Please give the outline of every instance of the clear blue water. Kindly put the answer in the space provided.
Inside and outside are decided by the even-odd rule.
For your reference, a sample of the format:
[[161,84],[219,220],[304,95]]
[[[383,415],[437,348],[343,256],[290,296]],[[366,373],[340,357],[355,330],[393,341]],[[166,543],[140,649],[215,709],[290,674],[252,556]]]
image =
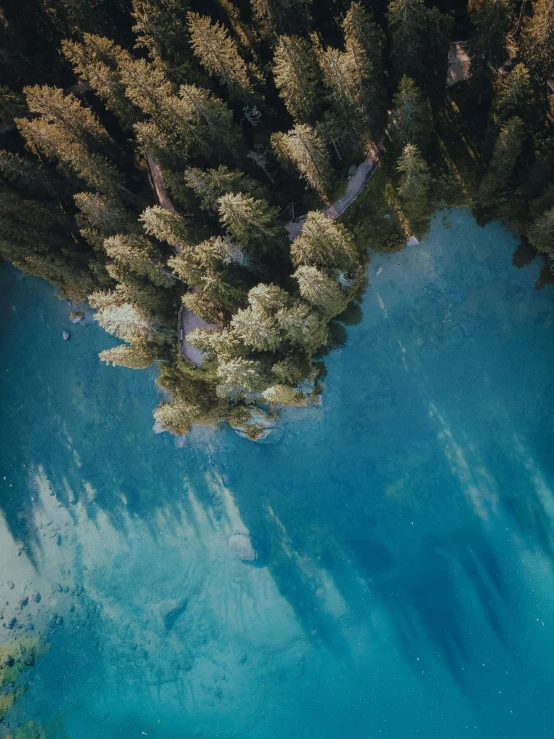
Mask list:
[[[322,406],[286,412],[281,419],[282,437],[273,444],[252,444],[229,430],[197,430],[180,449],[171,436],[151,433],[156,391],[150,373],[103,367],[95,354],[114,342],[95,325],[73,326],[70,342],[61,341],[69,311],[46,283],[0,266],[1,363],[0,556],[0,590],[6,618],[17,615],[16,635],[32,623],[53,645],[31,672],[31,684],[11,723],[29,717],[44,721],[60,711],[68,739],[243,737],[250,739],[400,739],[419,736],[428,739],[551,739],[554,734],[554,424],[554,293],[534,290],[539,261],[519,270],[511,265],[518,239],[496,223],[480,230],[465,210],[436,214],[428,238],[398,254],[373,256],[361,323],[349,329],[348,344],[330,357]],[[267,552],[267,565],[257,568],[234,559],[228,544],[229,535],[249,532]],[[17,609],[17,599],[25,589],[41,591],[42,601]]]

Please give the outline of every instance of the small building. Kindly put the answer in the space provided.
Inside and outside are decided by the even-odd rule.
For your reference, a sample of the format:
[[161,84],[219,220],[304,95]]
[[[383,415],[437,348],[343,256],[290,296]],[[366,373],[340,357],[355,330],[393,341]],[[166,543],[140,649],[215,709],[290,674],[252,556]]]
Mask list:
[[448,56],[448,66],[446,86],[449,87],[459,82],[467,79],[470,75],[471,60],[467,52],[467,42],[453,42],[450,46]]

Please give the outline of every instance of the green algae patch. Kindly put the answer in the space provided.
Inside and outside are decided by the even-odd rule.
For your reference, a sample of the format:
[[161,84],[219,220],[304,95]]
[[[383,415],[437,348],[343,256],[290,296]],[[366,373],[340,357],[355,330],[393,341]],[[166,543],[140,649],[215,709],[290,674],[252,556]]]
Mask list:
[[39,725],[33,721],[27,722],[16,729],[4,739],[69,739],[62,735],[62,714],[58,713],[53,720]]
[[0,644],[0,719],[12,708],[15,702],[25,690],[24,686],[16,684],[20,675],[34,665],[37,658],[41,656],[48,649],[48,645],[42,642],[39,637],[32,638],[22,637],[4,644]]

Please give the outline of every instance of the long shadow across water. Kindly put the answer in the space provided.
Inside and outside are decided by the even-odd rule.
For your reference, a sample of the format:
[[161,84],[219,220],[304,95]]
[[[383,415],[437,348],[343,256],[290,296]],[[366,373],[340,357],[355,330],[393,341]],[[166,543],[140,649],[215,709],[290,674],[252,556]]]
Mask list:
[[[255,446],[227,431],[194,435],[184,449],[175,449],[172,438],[152,436],[150,408],[156,401],[149,374],[102,367],[95,355],[110,342],[96,327],[76,327],[71,342],[60,343],[67,309],[53,302],[49,287],[3,268],[2,316],[11,316],[2,329],[3,423],[3,484],[0,505],[13,537],[24,544],[28,557],[41,563],[41,535],[34,522],[39,492],[50,491],[76,522],[78,509],[101,529],[105,519],[123,540],[137,521],[146,525],[155,541],[180,532],[183,522],[196,527],[199,507],[214,526],[229,515],[223,488],[231,494],[245,529],[265,546],[269,572],[311,642],[329,651],[340,664],[350,665],[353,657],[347,634],[349,623],[367,624],[377,608],[382,611],[407,664],[418,670],[417,657],[422,652],[445,667],[454,682],[477,707],[481,702],[473,666],[487,655],[502,654],[518,665],[517,637],[523,625],[513,593],[530,589],[517,565],[520,543],[502,536],[508,523],[522,533],[528,547],[552,559],[552,487],[547,452],[552,442],[552,428],[538,429],[537,419],[551,418],[551,400],[542,393],[503,415],[500,411],[518,384],[510,374],[490,382],[486,332],[464,351],[424,361],[419,350],[423,339],[435,352],[446,330],[441,311],[451,311],[443,286],[433,298],[426,287],[397,321],[386,302],[398,287],[379,288],[380,303],[363,325],[352,329],[348,349],[332,358],[324,408],[298,413],[278,446]],[[548,321],[529,326],[507,301],[505,318],[493,317],[510,340],[505,353],[521,352],[522,370],[543,379],[548,357],[540,358]],[[324,595],[331,582],[346,604],[341,616],[328,607]],[[419,339],[430,319],[435,334]],[[543,302],[540,309],[552,319],[552,307]],[[453,302],[461,299],[459,284]]]

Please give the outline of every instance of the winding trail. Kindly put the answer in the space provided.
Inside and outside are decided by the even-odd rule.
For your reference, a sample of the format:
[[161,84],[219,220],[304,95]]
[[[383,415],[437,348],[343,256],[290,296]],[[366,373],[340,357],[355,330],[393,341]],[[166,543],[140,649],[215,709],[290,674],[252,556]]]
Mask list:
[[[330,205],[320,210],[324,215],[334,220],[344,213],[347,209],[357,198],[371,177],[380,161],[381,156],[385,153],[389,137],[387,132],[378,144],[374,145],[370,154],[358,165],[350,178],[349,178],[346,191],[344,195]],[[294,241],[301,234],[303,226],[307,216],[302,216],[299,218],[288,222],[285,227],[289,234],[290,241]]]

